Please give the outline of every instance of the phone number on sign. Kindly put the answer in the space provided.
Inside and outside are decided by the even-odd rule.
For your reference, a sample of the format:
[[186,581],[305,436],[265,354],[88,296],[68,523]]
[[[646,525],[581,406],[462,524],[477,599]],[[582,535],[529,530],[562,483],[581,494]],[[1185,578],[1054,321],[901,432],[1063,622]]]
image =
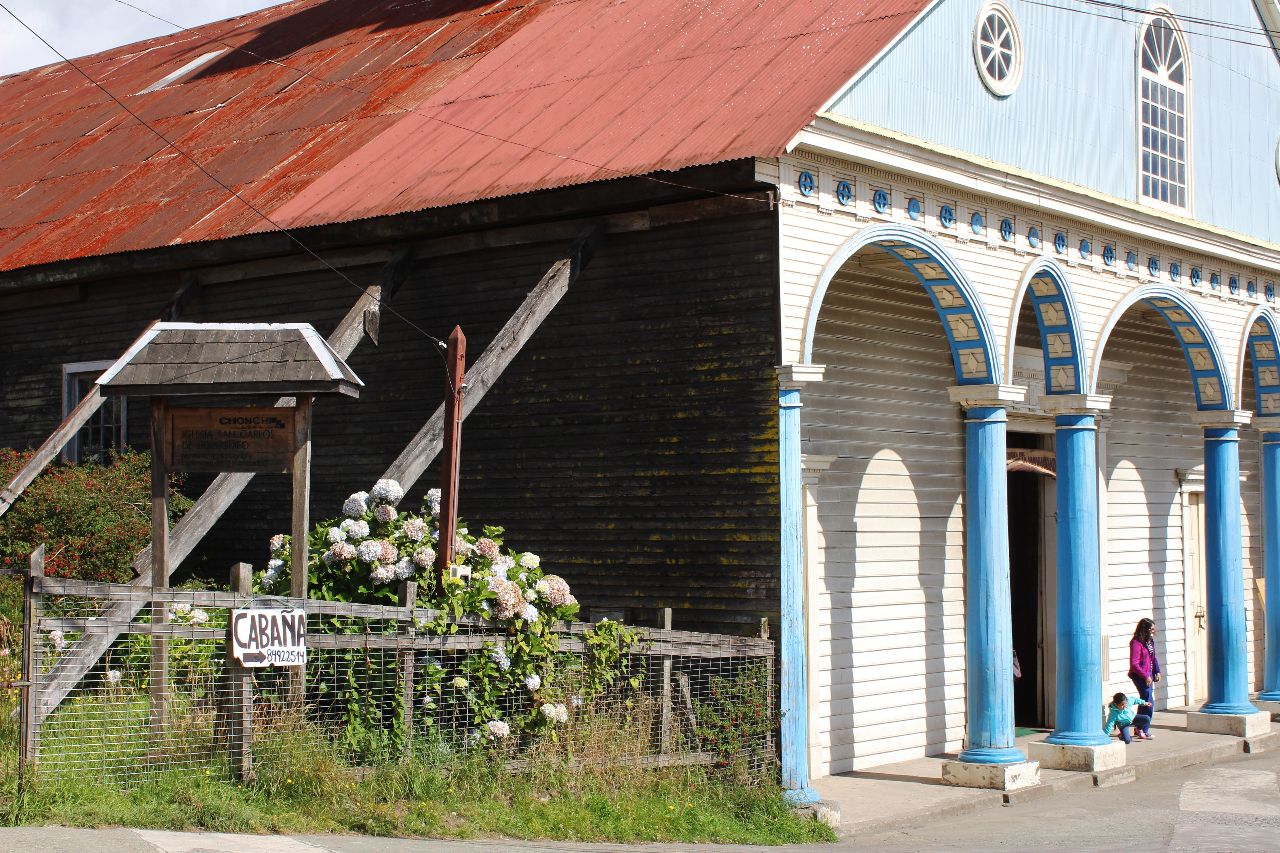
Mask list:
[[306,649],[272,649],[266,651],[267,659],[270,664],[275,665],[306,664]]

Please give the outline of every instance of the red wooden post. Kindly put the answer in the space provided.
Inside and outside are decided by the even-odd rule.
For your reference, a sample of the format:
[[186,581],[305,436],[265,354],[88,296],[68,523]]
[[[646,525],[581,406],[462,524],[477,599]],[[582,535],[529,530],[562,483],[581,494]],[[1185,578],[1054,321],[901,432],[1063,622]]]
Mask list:
[[445,408],[440,520],[440,535],[436,567],[437,590],[442,590],[444,580],[455,553],[460,463],[460,449],[466,352],[466,339],[460,327],[456,325],[448,340]]

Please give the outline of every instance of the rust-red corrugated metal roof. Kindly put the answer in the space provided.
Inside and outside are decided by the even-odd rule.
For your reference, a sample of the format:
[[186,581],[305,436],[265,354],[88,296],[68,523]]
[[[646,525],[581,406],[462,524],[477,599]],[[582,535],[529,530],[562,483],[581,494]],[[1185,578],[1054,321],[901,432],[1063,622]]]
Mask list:
[[[352,220],[596,180],[778,153],[837,89],[910,25],[930,0],[531,0],[523,5],[469,0],[301,0],[179,34],[129,45],[79,60],[80,66],[227,184],[282,225],[293,227]],[[0,80],[0,269],[272,230],[269,225],[154,136],[70,67],[53,65]],[[164,88],[142,92],[197,58],[224,48],[222,41],[245,50],[227,50]]]

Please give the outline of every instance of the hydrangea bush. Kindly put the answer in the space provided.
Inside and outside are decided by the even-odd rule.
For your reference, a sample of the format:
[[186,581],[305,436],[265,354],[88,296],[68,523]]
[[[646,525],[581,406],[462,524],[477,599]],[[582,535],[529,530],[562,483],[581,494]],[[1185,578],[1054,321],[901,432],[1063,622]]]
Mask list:
[[[570,709],[583,703],[581,680],[571,689],[572,671],[593,672],[601,665],[593,658],[583,665],[577,656],[559,654],[554,624],[576,618],[580,607],[565,579],[545,571],[537,554],[506,549],[501,527],[484,526],[479,537],[460,524],[456,537],[455,558],[439,588],[434,577],[439,534],[440,490],[429,490],[418,512],[403,509],[404,489],[395,480],[380,480],[367,492],[355,492],[343,503],[342,516],[319,523],[308,537],[309,595],[325,600],[396,604],[400,582],[412,580],[418,584],[418,605],[438,612],[438,619],[418,628],[436,633],[454,632],[468,617],[489,622],[498,638],[449,667],[433,661],[422,676],[419,701],[428,727],[434,724],[433,714],[448,697],[464,697],[473,725],[470,736],[479,743],[502,743],[524,733],[551,732],[570,721]],[[290,594],[291,538],[282,534],[271,537],[267,568],[256,576],[255,586],[262,594]],[[637,644],[634,632],[607,626],[613,651],[609,665],[621,672],[626,650]],[[396,713],[388,713],[381,718],[395,726]]]

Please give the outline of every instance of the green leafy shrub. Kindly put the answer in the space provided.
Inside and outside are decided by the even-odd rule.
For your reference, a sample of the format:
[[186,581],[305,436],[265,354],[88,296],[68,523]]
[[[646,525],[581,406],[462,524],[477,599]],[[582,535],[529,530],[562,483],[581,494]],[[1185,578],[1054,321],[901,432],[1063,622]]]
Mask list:
[[[128,451],[114,454],[106,465],[90,462],[78,465],[55,464],[47,469],[25,491],[21,498],[0,520],[0,563],[9,567],[25,565],[32,550],[43,542],[46,546],[46,574],[95,581],[123,583],[131,579],[133,558],[150,540],[150,454]],[[31,458],[32,451],[0,450],[0,478],[7,482]],[[181,482],[175,477],[170,484],[170,521],[176,521],[192,503],[177,490]]]
[[738,764],[772,761],[772,755],[763,750],[768,737],[779,724],[779,716],[773,709],[769,693],[772,686],[764,663],[740,668],[732,677],[715,676],[711,679],[708,697],[703,701],[695,701],[696,733],[703,748],[715,754],[720,767],[729,767]]

